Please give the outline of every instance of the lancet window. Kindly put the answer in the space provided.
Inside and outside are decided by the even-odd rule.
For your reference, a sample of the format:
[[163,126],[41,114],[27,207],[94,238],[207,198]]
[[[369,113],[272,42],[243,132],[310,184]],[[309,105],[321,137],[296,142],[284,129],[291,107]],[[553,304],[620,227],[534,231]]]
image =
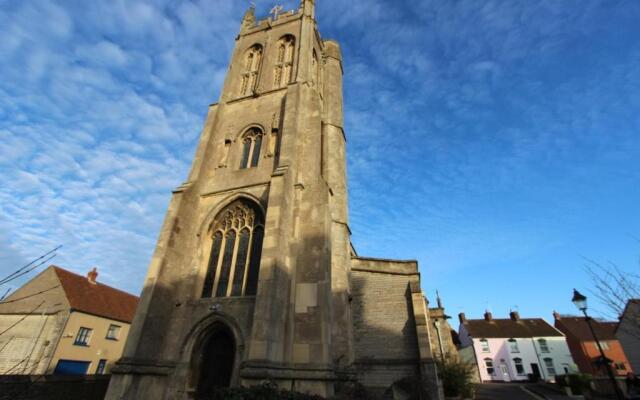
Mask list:
[[294,51],[294,47],[295,41],[294,37],[290,35],[287,35],[282,38],[278,42],[276,63],[274,75],[274,87],[282,87],[288,84],[291,80],[293,67]]
[[262,46],[255,44],[246,52],[244,61],[241,84],[240,95],[247,95],[255,92],[260,65],[262,58]]
[[312,57],[312,66],[313,76],[312,78],[314,83],[318,86],[320,85],[319,68],[319,64],[317,55],[315,50],[313,50]]
[[202,293],[202,297],[219,297],[256,295],[263,237],[264,233],[264,219],[260,210],[254,203],[244,200],[236,200],[219,213],[211,226],[211,249]]
[[257,128],[250,128],[242,137],[242,151],[240,167],[242,169],[251,167],[255,167],[258,165],[263,137],[263,132]]

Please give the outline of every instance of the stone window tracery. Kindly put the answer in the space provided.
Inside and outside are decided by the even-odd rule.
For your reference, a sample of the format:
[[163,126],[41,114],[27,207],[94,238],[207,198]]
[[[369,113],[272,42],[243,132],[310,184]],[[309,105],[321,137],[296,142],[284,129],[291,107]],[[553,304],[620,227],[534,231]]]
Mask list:
[[202,297],[220,297],[256,295],[263,237],[264,233],[264,220],[261,212],[255,204],[244,200],[236,200],[219,213],[211,226],[212,241],[210,254],[202,293]]
[[242,151],[240,167],[241,169],[255,167],[258,165],[263,137],[263,132],[257,128],[250,128],[242,137]]
[[246,52],[243,67],[242,79],[241,83],[240,94],[244,96],[255,92],[261,60],[262,60],[262,46],[255,44]]
[[277,88],[285,86],[291,81],[293,67],[294,49],[295,40],[293,36],[287,35],[280,39],[278,43],[276,63],[274,74],[274,86]]

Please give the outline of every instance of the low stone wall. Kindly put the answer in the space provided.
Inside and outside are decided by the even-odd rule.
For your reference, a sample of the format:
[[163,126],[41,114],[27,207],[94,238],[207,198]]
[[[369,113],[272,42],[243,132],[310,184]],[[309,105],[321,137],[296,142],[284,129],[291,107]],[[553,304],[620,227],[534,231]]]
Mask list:
[[64,376],[47,375],[41,376],[10,375],[8,376],[0,376],[0,400],[103,400],[110,380],[110,375]]

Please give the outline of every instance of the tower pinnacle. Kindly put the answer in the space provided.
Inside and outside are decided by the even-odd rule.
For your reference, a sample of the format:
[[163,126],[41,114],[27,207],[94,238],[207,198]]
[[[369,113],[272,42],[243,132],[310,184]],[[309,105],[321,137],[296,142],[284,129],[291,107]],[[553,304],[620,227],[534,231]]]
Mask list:
[[313,20],[315,17],[315,0],[301,0],[300,7],[300,9],[302,9],[304,15],[307,16],[311,17]]
[[255,23],[255,5],[252,1],[251,4],[249,8],[245,13],[243,17],[242,24],[244,26],[253,26]]

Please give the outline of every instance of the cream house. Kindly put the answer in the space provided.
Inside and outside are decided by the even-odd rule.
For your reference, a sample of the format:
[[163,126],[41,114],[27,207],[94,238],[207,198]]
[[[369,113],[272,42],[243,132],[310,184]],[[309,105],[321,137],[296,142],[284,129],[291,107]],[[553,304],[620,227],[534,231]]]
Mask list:
[[120,358],[138,301],[137,297],[95,281],[98,274],[95,268],[84,277],[56,266],[50,266],[15,292],[0,304],[0,374],[13,375],[66,374],[107,374],[112,364]]
[[477,366],[481,382],[502,381],[523,381],[533,379],[541,379],[547,381],[554,381],[556,375],[578,372],[565,338],[561,331],[555,328],[541,318],[520,318],[519,313],[514,311],[510,312],[510,319],[495,319],[488,310],[482,319],[467,319],[463,312],[459,314],[460,323],[459,334],[462,352],[472,354]]

